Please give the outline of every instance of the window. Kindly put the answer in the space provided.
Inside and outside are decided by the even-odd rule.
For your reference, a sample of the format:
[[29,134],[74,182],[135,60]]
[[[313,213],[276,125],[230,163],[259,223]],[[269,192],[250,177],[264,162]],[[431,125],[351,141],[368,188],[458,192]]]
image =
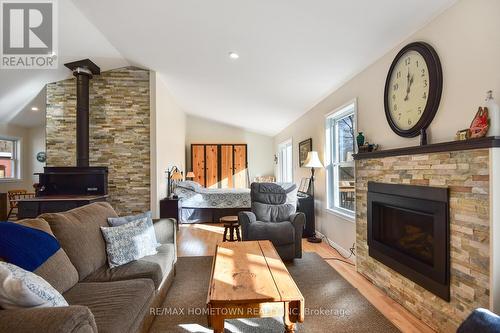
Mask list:
[[18,140],[14,139],[8,139],[0,138],[0,180],[17,179],[19,178],[19,171],[18,163],[19,165],[18,156]]
[[290,139],[278,145],[278,151],[279,149],[278,156],[278,182],[293,182],[293,167],[292,144],[292,140]]
[[353,101],[329,114],[326,120],[326,155],[327,191],[327,208],[352,218],[354,218],[355,202],[355,188],[354,161],[352,156],[355,151],[355,135],[356,125],[355,121],[356,107],[356,102]]

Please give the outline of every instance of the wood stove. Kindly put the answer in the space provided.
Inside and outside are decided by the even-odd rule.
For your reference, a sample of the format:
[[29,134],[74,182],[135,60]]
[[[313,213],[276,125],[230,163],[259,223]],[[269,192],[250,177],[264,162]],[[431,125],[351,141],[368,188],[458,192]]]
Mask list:
[[369,181],[367,202],[368,216],[368,237],[369,255],[438,296],[445,300],[450,301],[449,232],[449,197],[447,188],[377,183]]
[[86,59],[65,64],[73,73],[76,78],[76,95],[77,99],[76,116],[76,167],[45,167],[43,173],[36,173],[39,177],[39,183],[35,198],[23,199],[19,201],[19,218],[31,218],[43,213],[64,211],[98,201],[105,201],[107,197],[108,167],[89,167],[89,85],[93,75],[100,75],[100,68],[89,59]]

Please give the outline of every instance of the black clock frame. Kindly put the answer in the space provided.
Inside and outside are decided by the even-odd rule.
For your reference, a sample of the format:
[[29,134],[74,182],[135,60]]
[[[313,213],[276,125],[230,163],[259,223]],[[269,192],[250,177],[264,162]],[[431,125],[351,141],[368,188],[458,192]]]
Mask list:
[[[443,78],[441,63],[437,53],[432,46],[424,42],[414,42],[407,45],[399,51],[392,63],[388,72],[385,85],[384,94],[384,105],[386,118],[392,130],[401,137],[415,137],[420,134],[422,129],[427,129],[437,112],[442,94]],[[421,54],[425,61],[428,69],[429,79],[429,93],[426,106],[422,116],[416,124],[412,128],[405,130],[399,128],[394,121],[390,113],[389,105],[390,85],[390,81],[395,67],[399,60],[409,51],[415,51]]]

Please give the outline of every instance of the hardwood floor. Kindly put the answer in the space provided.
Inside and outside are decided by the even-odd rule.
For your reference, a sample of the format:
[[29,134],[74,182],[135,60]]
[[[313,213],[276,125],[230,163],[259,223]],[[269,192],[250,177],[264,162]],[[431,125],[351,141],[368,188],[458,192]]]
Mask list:
[[[360,274],[356,272],[355,267],[343,262],[336,260],[326,260],[331,266],[357,289],[370,302],[387,318],[397,327],[403,332],[414,333],[420,332],[425,333],[434,331],[385,294],[372,284]],[[210,256],[214,255],[216,243],[222,241],[224,227],[219,224],[181,224],[178,236],[178,254],[180,257],[185,256]],[[315,252],[323,258],[341,258],[337,252],[324,242],[317,244],[310,243],[303,239],[303,252]]]

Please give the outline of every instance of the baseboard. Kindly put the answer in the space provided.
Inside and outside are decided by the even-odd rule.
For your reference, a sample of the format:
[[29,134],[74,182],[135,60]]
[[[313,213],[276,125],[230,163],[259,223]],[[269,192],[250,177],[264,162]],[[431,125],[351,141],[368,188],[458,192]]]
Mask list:
[[[341,246],[335,242],[330,239],[320,232],[316,230],[316,235],[321,238],[324,239],[326,238],[331,246],[341,253],[341,255],[345,257],[349,257],[351,254],[351,252],[350,251],[345,249]],[[345,259],[355,264],[355,260],[356,256],[354,253],[349,259]]]

